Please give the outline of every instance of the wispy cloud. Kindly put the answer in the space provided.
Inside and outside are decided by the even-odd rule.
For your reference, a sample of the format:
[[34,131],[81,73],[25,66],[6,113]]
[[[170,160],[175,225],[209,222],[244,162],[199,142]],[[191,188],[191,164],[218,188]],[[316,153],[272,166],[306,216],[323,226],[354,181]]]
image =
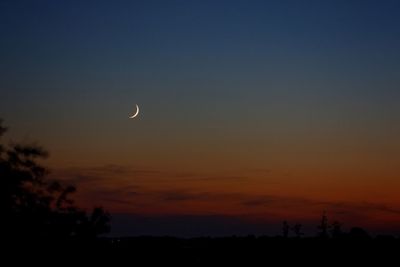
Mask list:
[[371,211],[375,211],[400,215],[400,209],[391,207],[386,204],[381,203],[361,202],[321,202],[321,205],[325,205],[331,208],[332,209],[338,210],[342,210],[347,211],[345,210],[362,211],[367,212]]
[[122,178],[120,179],[129,177],[137,180],[138,181],[144,179],[148,181],[163,180],[172,180],[179,182],[185,182],[206,181],[208,182],[226,180],[245,180],[247,176],[231,175],[218,175],[206,173],[183,172],[177,171],[171,171],[152,169],[136,168],[122,165],[108,164],[108,165],[89,167],[76,167],[54,170],[51,176],[71,183],[83,183],[100,182],[111,177]]
[[284,207],[288,208],[311,207],[317,207],[321,209],[331,210],[340,213],[348,213],[349,211],[354,212],[370,212],[375,211],[400,215],[400,209],[394,208],[382,203],[360,202],[338,201],[331,201],[317,200],[305,198],[297,197],[282,196],[272,195],[265,195],[257,197],[248,199],[243,201],[242,204],[243,205],[251,207]]
[[161,201],[182,201],[201,200],[209,200],[210,196],[211,198],[213,196],[208,193],[192,193],[186,192],[180,191],[182,192],[173,191],[169,191],[165,192],[159,193]]
[[251,207],[252,206],[264,206],[264,207],[280,205],[278,206],[295,206],[306,205],[315,204],[315,202],[311,200],[305,198],[295,197],[282,196],[274,195],[263,195],[261,196],[255,196],[257,197],[248,196],[248,198],[242,202],[243,205]]
[[200,192],[186,191],[183,190],[179,191],[168,191],[156,192],[155,195],[156,195],[163,201],[169,201],[173,202],[180,201],[209,201],[226,200],[230,200],[239,199],[243,196],[241,194],[233,193],[226,193],[204,192]]
[[[57,170],[53,173],[54,178],[60,179],[78,186],[78,192],[82,192],[82,197],[86,199],[99,200],[113,204],[130,205],[140,198],[141,203],[160,203],[164,205],[169,205],[168,203],[196,201],[204,202],[223,203],[252,210],[299,210],[303,209],[326,210],[339,214],[363,214],[379,212],[389,214],[400,215],[400,208],[391,206],[386,203],[374,202],[338,201],[279,195],[269,194],[253,195],[240,192],[223,192],[204,190],[194,187],[192,182],[200,182],[204,181],[208,183],[215,181],[246,181],[247,176],[233,175],[199,174],[198,173],[166,171],[154,169],[138,168],[120,165],[110,164],[88,168],[72,168]],[[175,189],[163,190],[165,183],[174,184]],[[272,172],[268,168],[254,171],[266,173]]]

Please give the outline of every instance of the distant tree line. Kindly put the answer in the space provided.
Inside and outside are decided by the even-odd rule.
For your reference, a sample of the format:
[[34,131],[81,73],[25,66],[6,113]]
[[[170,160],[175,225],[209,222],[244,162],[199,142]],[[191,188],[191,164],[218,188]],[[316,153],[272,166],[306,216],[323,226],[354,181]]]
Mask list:
[[[318,231],[316,236],[321,239],[330,239],[328,238],[337,239],[342,239],[346,238],[357,239],[367,239],[371,238],[367,231],[359,227],[352,227],[349,232],[344,232],[342,229],[342,224],[338,221],[333,221],[330,225],[325,210],[321,217],[320,223],[317,226]],[[298,223],[295,224],[291,227],[287,221],[283,221],[282,226],[282,235],[285,239],[289,237],[291,232],[293,233],[292,237],[299,238],[305,234],[302,231],[302,224]]]

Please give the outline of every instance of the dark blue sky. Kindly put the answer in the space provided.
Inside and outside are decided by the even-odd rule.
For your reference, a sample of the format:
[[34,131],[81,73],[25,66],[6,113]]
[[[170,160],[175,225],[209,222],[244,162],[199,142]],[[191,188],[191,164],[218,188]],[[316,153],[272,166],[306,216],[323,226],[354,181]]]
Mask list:
[[[225,118],[239,109],[242,119],[262,117],[271,112],[282,115],[273,121],[292,120],[289,113],[308,114],[311,106],[323,114],[317,121],[333,120],[347,116],[355,120],[364,112],[371,121],[389,117],[393,124],[398,118],[397,100],[399,96],[400,34],[399,1],[112,1],[2,1],[0,11],[0,32],[2,41],[0,45],[1,71],[0,84],[4,103],[0,111],[13,123],[18,124],[28,111],[37,110],[39,122],[47,113],[68,113],[70,118],[84,120],[90,110],[110,119],[130,109],[133,101],[142,103],[154,117],[164,110],[177,119],[183,111],[199,121],[204,117]],[[93,113],[85,119],[90,120]]]
[[[138,102],[147,115],[147,122],[152,128],[142,132],[165,129],[165,114],[168,114],[169,124],[178,133],[185,132],[184,125],[203,135],[202,129],[222,127],[222,132],[232,133],[248,127],[263,134],[268,128],[279,129],[274,135],[280,136],[308,129],[334,131],[342,127],[349,135],[384,130],[384,136],[393,134],[393,125],[399,125],[400,69],[400,34],[399,1],[380,1],[112,1],[2,1],[0,5],[0,83],[2,102],[0,113],[20,132],[32,134],[33,138],[43,136],[43,132],[32,132],[32,125],[51,125],[63,133],[69,127],[91,130],[94,117],[101,118],[102,123],[96,126],[103,130],[118,128],[122,122],[115,119],[131,111],[133,104]],[[50,139],[55,138],[60,135],[56,131]],[[29,124],[25,118],[27,113],[30,117]]]

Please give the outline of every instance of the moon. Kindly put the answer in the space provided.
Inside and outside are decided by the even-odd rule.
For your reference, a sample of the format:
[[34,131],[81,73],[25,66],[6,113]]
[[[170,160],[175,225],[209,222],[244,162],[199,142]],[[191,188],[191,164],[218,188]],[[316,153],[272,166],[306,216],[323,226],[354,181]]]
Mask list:
[[136,103],[136,111],[133,115],[128,118],[132,119],[135,118],[139,113],[139,107]]

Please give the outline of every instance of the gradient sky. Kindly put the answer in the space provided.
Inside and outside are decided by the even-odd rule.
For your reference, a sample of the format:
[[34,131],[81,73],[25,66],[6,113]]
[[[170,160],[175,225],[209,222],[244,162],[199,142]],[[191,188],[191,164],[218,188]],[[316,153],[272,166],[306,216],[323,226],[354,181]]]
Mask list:
[[[400,2],[394,0],[308,1],[34,1],[2,0],[0,6],[0,115],[11,129],[6,138],[28,142],[37,141],[50,151],[51,156],[46,162],[56,177],[78,185],[77,201],[85,207],[103,204],[111,213],[156,216],[238,216],[249,220],[266,221],[294,220],[298,221],[317,220],[323,210],[327,210],[329,217],[346,223],[388,228],[400,225],[400,52]],[[127,119],[137,102],[142,111],[136,120]]]

